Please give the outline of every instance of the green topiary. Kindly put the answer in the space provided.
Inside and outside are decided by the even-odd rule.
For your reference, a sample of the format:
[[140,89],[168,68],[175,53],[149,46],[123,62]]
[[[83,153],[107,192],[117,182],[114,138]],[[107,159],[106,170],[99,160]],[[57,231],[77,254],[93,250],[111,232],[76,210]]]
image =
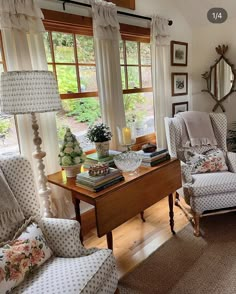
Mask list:
[[82,148],[81,148],[79,143],[76,138],[71,132],[70,128],[68,128],[67,127],[62,146],[60,149],[59,158],[61,167],[62,166],[71,166],[83,163],[85,160],[86,156],[83,152]]

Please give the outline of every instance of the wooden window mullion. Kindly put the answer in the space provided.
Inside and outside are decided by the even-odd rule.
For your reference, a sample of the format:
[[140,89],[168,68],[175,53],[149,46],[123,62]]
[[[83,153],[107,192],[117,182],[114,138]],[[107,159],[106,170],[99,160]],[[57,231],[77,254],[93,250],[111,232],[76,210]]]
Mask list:
[[140,46],[140,42],[137,42],[138,56],[139,73],[139,85],[141,89],[142,87],[142,78],[141,63],[141,55]]
[[81,92],[81,88],[80,73],[78,58],[77,49],[77,45],[76,36],[77,35],[73,34],[74,46],[74,52],[76,67],[77,84],[78,88],[78,92]]
[[2,62],[4,71],[7,71],[6,62],[4,50],[3,45],[2,35],[0,31],[0,42],[2,57]]
[[53,71],[56,79],[57,81],[57,73],[55,61],[54,46],[53,44],[52,33],[51,31],[48,31],[49,37],[50,48],[52,60]]
[[123,44],[123,50],[124,60],[124,64],[125,80],[125,86],[127,90],[128,88],[128,76],[127,61],[127,57],[126,46],[126,42],[124,39]]

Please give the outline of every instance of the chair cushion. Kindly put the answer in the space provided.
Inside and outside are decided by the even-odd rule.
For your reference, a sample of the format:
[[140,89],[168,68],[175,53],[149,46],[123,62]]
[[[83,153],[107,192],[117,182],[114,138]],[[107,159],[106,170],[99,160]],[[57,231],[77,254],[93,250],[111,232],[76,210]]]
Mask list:
[[21,283],[25,277],[51,257],[52,253],[50,249],[47,245],[42,232],[40,228],[35,224],[33,223],[27,227],[25,231],[23,231],[19,237],[13,241],[4,245],[4,246],[0,248],[0,293],[6,293]]
[[[188,189],[191,195],[191,196],[195,197],[214,194],[219,193],[235,192],[236,190],[236,175],[235,173],[227,172],[216,172],[216,173],[194,174],[193,177],[193,184],[189,185]],[[236,204],[236,199],[235,202]]]
[[186,153],[187,164],[191,166],[192,168],[192,174],[198,173],[215,172],[220,171],[224,171],[228,170],[228,168],[225,162],[225,160],[223,152],[219,149],[215,149],[207,151],[203,154],[199,154],[194,152],[188,151]]
[[[53,257],[47,261],[47,262],[31,275],[11,293],[16,294],[23,294],[54,293],[61,294],[68,293],[72,294],[85,293],[97,293],[98,291],[110,277],[115,268],[115,263],[112,251],[105,249],[101,249],[90,255],[77,258],[63,258]],[[116,289],[117,283],[117,279],[113,279],[113,282]]]

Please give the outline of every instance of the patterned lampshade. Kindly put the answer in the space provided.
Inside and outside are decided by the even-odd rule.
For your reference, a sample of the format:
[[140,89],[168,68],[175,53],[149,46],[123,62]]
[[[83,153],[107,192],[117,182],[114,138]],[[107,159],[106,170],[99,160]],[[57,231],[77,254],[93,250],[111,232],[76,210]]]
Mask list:
[[57,111],[61,109],[61,104],[57,83],[52,72],[46,71],[9,71],[1,74],[0,87],[0,112],[8,114],[21,114],[39,112],[48,112]]

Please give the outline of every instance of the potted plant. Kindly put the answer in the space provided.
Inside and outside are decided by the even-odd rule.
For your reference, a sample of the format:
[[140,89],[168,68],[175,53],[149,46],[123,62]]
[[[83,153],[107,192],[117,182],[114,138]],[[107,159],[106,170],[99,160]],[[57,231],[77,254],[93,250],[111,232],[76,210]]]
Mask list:
[[86,156],[85,155],[80,145],[75,136],[71,132],[70,128],[67,128],[65,134],[63,143],[60,149],[59,158],[60,164],[64,169],[66,172],[66,176],[69,177],[75,177],[78,172],[79,174],[81,167],[81,166],[84,161]]
[[98,158],[103,158],[109,156],[109,141],[111,140],[112,136],[112,134],[109,127],[106,124],[102,123],[98,123],[88,128],[87,137],[90,141],[95,143],[96,147],[97,154]]

